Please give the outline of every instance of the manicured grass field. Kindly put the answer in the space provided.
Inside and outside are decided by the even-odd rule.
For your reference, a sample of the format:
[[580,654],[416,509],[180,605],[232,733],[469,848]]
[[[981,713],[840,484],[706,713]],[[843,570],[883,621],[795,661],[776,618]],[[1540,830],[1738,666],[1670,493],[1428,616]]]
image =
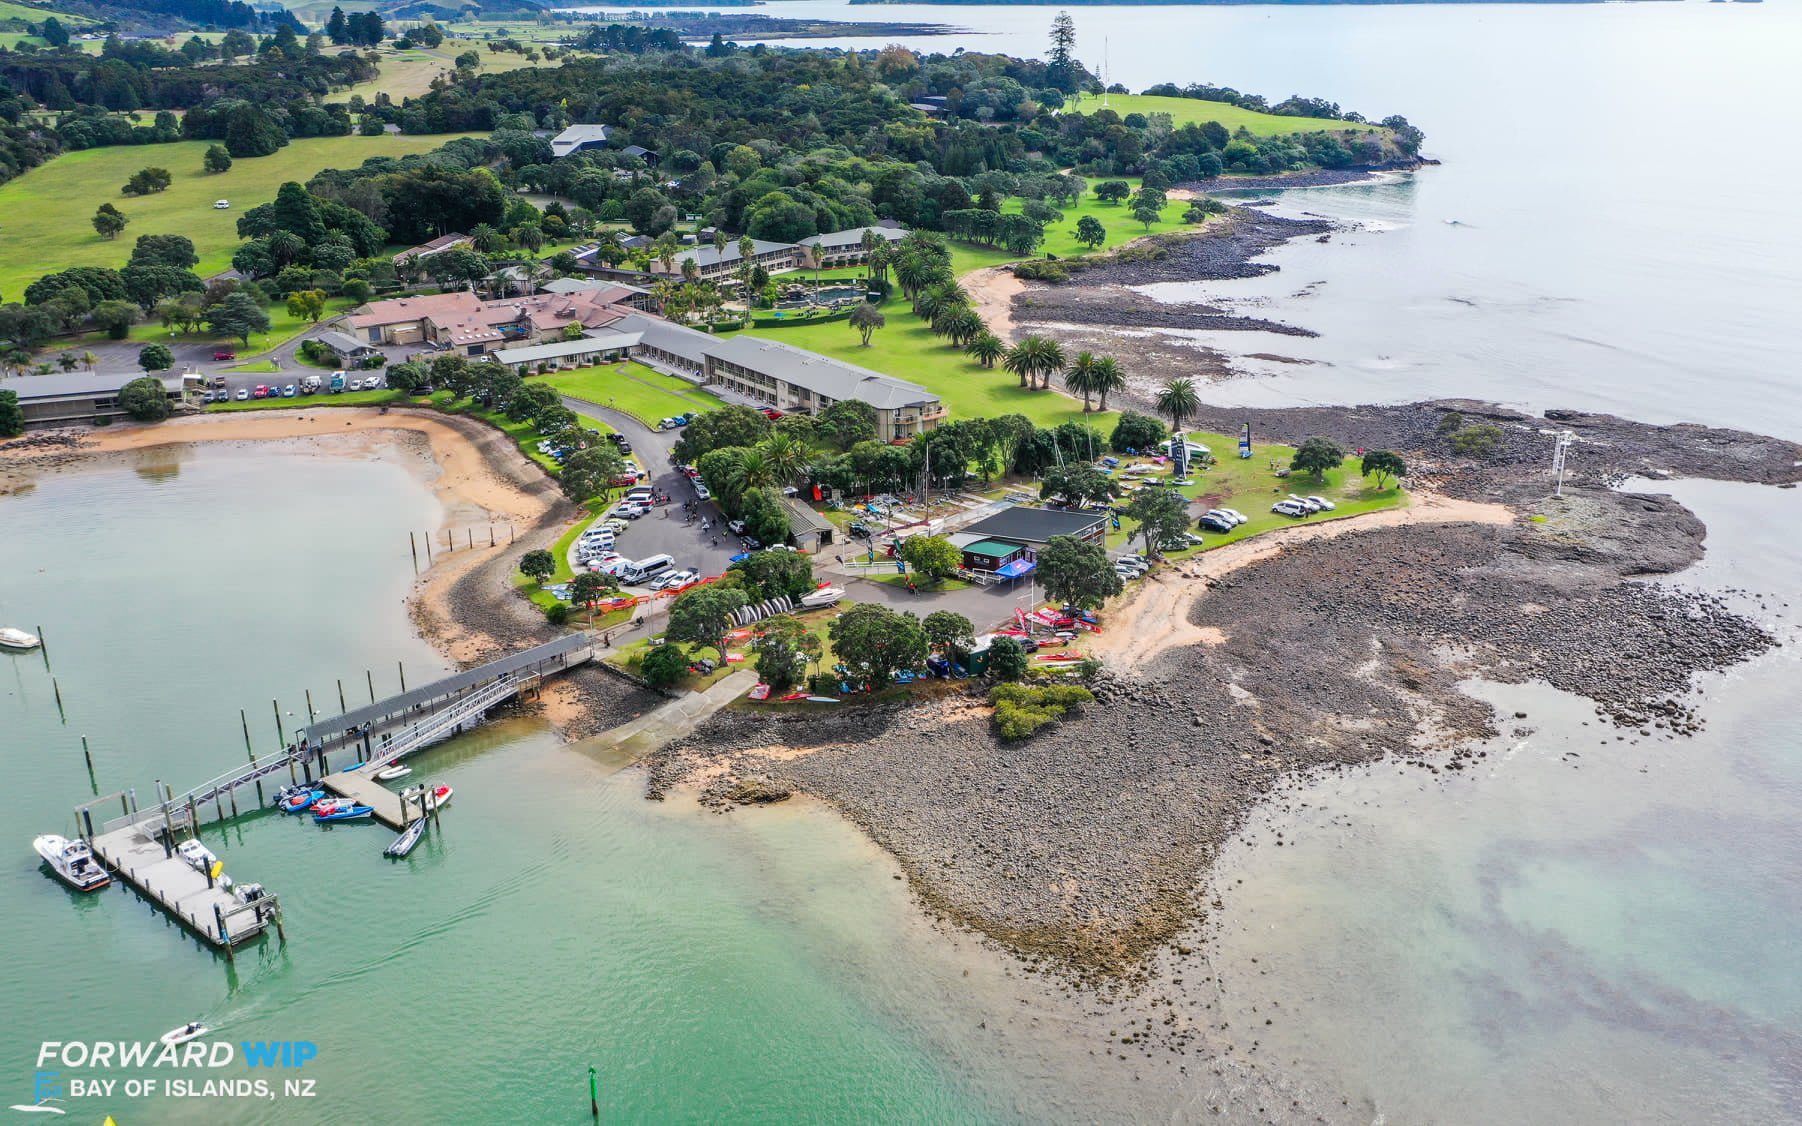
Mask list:
[[[297,139],[270,157],[238,159],[227,173],[207,174],[201,162],[209,142],[195,141],[155,145],[107,147],[64,154],[0,187],[0,238],[6,249],[0,261],[0,293],[15,301],[27,284],[43,274],[77,265],[123,267],[137,236],[147,234],[182,234],[192,239],[201,260],[195,271],[203,277],[226,269],[239,242],[235,222],[250,208],[273,199],[281,182],[307,180],[322,168],[353,168],[369,158],[427,152],[459,135],[441,135],[317,138]],[[175,180],[168,190],[145,197],[124,196],[119,189],[135,171],[150,166],[169,168]],[[102,202],[110,202],[127,216],[131,223],[116,240],[103,239],[89,222]],[[231,209],[214,210],[214,200],[228,198]]]
[[531,378],[543,380],[563,393],[590,403],[623,411],[654,428],[658,420],[673,415],[721,407],[725,404],[713,395],[681,380],[665,375],[637,362],[603,365]]
[[427,94],[435,77],[454,73],[456,56],[475,49],[480,59],[479,73],[497,73],[533,66],[560,66],[563,59],[531,61],[518,52],[501,52],[479,41],[464,39],[446,39],[439,47],[398,50],[386,45],[380,50],[379,73],[376,78],[353,86],[333,95],[335,101],[356,94],[372,102],[377,94],[386,93],[397,103],[408,97],[416,97]]
[[1018,387],[1018,378],[999,367],[987,370],[932,333],[929,326],[913,314],[905,301],[896,297],[881,306],[888,325],[876,331],[868,348],[861,347],[859,333],[844,321],[749,332],[758,337],[779,341],[926,386],[946,403],[954,420],[1022,413],[1044,428],[1070,421],[1095,425],[1104,444],[1116,418],[1114,412],[1083,414],[1080,403],[1055,389],[1034,391]]
[[[252,335],[246,344],[236,338],[216,335],[204,325],[198,325],[193,332],[184,334],[155,320],[141,321],[131,327],[127,339],[142,343],[208,343],[231,348],[242,358],[249,358],[279,347],[300,334],[316,327],[315,322],[289,314],[284,303],[279,302],[266,308],[271,324],[270,332]],[[55,341],[43,351],[46,356],[69,350],[77,352],[106,340],[104,334],[88,333],[70,340]],[[355,304],[345,298],[328,299],[322,321],[350,309]],[[233,370],[245,371],[279,371],[270,360],[268,368],[243,366]]]
[[[1216,121],[1233,132],[1242,126],[1253,134],[1265,136],[1338,129],[1371,130],[1381,127],[1369,124],[1356,124],[1337,120],[1280,116],[1243,109],[1226,103],[1176,97],[1133,95],[1108,95],[1109,107],[1122,116],[1135,112],[1148,115],[1155,112],[1170,113],[1175,125]],[[1078,108],[1082,113],[1093,113],[1099,106],[1099,99],[1086,97]]]
[[[1170,200],[1160,214],[1160,219],[1148,228],[1134,219],[1129,204],[1107,204],[1095,198],[1092,190],[1101,180],[1090,178],[1090,189],[1074,207],[1063,210],[1064,218],[1046,228],[1046,240],[1032,257],[1043,257],[1048,254],[1064,258],[1105,251],[1144,236],[1183,230],[1200,229],[1198,225],[1185,222],[1183,216],[1191,204],[1183,200]],[[1007,250],[950,240],[953,271],[960,276],[974,269],[1021,260]],[[1107,235],[1103,244],[1093,250],[1076,239],[1076,226],[1083,216],[1092,216],[1102,223]],[[1002,205],[1002,213],[1019,213],[1025,201],[1011,196]],[[1130,181],[1135,192],[1139,189],[1139,181]]]

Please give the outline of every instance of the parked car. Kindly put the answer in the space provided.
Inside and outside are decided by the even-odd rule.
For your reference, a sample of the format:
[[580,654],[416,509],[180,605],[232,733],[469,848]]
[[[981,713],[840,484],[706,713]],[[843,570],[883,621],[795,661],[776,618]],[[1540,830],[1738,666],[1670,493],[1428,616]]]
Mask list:
[[230,204],[228,199],[217,199],[213,205],[214,209],[221,210],[230,209]]
[[761,412],[767,419],[773,422],[783,417],[783,412],[770,408],[764,408]]
[[1303,499],[1317,506],[1317,510],[1327,511],[1331,511],[1335,510],[1336,506],[1333,502],[1325,498],[1314,495],[1310,495]]
[[658,420],[656,426],[659,431],[666,431],[676,429],[678,425],[673,418],[665,417]]
[[728,530],[735,535],[743,535],[745,530],[745,525],[743,521],[735,519],[727,522]]
[[610,518],[622,518],[628,520],[636,520],[652,510],[649,504],[627,502],[616,506],[609,514]]
[[739,540],[741,546],[747,551],[757,551],[763,549],[763,545],[761,541],[754,537],[746,535]]
[[248,388],[240,388],[237,392],[235,398],[240,401],[248,400],[251,396]]
[[1208,514],[1201,517],[1197,525],[1205,530],[1223,534],[1232,531],[1235,525],[1223,517],[1212,514]]
[[215,350],[212,357],[214,361],[235,361],[237,357],[234,350],[226,349]]
[[252,397],[256,399],[264,399],[268,397],[270,393],[270,388],[266,385],[257,385],[252,392]]
[[1277,514],[1294,517],[1301,517],[1309,514],[1309,509],[1304,505],[1298,502],[1289,500],[1282,500],[1272,504],[1271,511]]
[[1200,547],[1204,545],[1205,541],[1202,537],[1193,533],[1185,532],[1181,538],[1190,546]]
[[1217,510],[1234,520],[1237,524],[1243,524],[1249,522],[1249,517],[1235,509],[1223,507]]
[[694,488],[697,499],[701,501],[706,501],[711,499],[711,492],[703,482],[696,480],[694,483]]
[[691,479],[696,479],[701,476],[697,468],[691,465],[680,465],[678,468],[682,474]]
[[675,571],[660,577],[650,583],[650,589],[654,591],[661,591],[679,586],[686,585],[699,577],[695,572],[687,571]]

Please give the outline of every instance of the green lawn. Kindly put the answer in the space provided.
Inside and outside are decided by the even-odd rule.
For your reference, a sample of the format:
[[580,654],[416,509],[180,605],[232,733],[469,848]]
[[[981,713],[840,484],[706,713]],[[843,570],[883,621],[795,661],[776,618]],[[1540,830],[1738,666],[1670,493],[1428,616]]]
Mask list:
[[[1100,180],[1090,180],[1090,189],[1075,207],[1063,209],[1064,219],[1046,227],[1046,240],[1032,258],[1050,254],[1065,258],[1109,250],[1135,239],[1149,235],[1199,229],[1198,225],[1185,222],[1182,217],[1191,204],[1182,200],[1170,200],[1160,214],[1160,219],[1148,228],[1134,219],[1129,205],[1103,203],[1093,196],[1093,188]],[[975,269],[1021,260],[1021,256],[1015,255],[1002,248],[993,248],[951,240],[953,270],[959,277]],[[1076,240],[1075,228],[1083,216],[1093,216],[1103,224],[1107,237],[1103,244],[1094,250]],[[1009,197],[1002,205],[1003,213],[1018,213],[1025,204],[1019,197]],[[1129,181],[1137,192],[1140,182]]]
[[637,362],[602,365],[531,378],[543,380],[561,392],[594,404],[620,410],[654,428],[660,418],[721,407],[724,403],[713,395],[677,378],[665,375]]
[[[227,173],[207,174],[201,159],[210,142],[188,141],[157,145],[104,147],[65,154],[0,186],[0,295],[15,301],[28,283],[46,273],[78,265],[123,267],[137,236],[145,234],[182,234],[193,240],[201,259],[196,271],[203,277],[226,269],[239,242],[235,223],[247,209],[273,199],[281,182],[306,181],[322,168],[351,168],[372,157],[425,153],[464,133],[432,135],[296,139],[271,157],[238,159]],[[147,166],[166,167],[175,178],[169,190],[144,197],[124,196],[119,189],[134,172]],[[131,220],[124,233],[114,240],[103,239],[91,228],[91,217],[102,202],[111,202]],[[231,201],[230,210],[214,210],[212,203],[222,197]]]
[[[1370,124],[1357,124],[1335,120],[1281,116],[1243,109],[1226,103],[1174,97],[1117,94],[1108,96],[1109,107],[1119,114],[1164,112],[1171,114],[1175,126],[1193,123],[1217,122],[1233,132],[1242,126],[1255,135],[1270,136],[1312,131],[1345,129],[1369,131],[1381,128]],[[1100,107],[1098,98],[1085,98],[1077,109],[1084,113],[1092,113]]]
[[[1022,413],[1044,428],[1068,421],[1085,422],[1080,403],[1057,390],[1033,391],[1019,388],[1017,377],[999,368],[985,369],[931,332],[929,326],[913,314],[905,301],[897,297],[881,306],[888,324],[874,334],[870,347],[861,347],[859,334],[845,320],[762,331],[747,330],[751,335],[776,340],[923,385],[943,399],[953,418],[993,417],[1013,413]],[[1103,444],[1114,426],[1115,414],[1092,413],[1085,418],[1098,429]]]

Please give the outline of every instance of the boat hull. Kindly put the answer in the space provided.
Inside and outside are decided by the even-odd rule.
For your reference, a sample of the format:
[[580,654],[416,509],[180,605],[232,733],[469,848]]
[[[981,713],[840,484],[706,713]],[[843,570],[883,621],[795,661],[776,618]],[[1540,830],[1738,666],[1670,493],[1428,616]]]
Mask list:
[[98,859],[90,859],[80,875],[69,870],[63,857],[63,850],[70,842],[63,838],[53,835],[43,835],[33,841],[34,849],[58,880],[77,892],[92,892],[100,890],[110,885],[110,876],[99,864]]

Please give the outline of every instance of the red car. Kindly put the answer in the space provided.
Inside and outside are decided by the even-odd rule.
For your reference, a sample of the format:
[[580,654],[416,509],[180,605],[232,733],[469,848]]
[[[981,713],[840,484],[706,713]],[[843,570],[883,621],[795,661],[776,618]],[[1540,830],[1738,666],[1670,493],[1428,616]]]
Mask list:
[[213,361],[235,361],[237,357],[235,351],[227,350],[218,350],[213,353]]
[[783,417],[783,412],[770,408],[764,408],[761,412],[768,420],[773,421],[777,420]]

